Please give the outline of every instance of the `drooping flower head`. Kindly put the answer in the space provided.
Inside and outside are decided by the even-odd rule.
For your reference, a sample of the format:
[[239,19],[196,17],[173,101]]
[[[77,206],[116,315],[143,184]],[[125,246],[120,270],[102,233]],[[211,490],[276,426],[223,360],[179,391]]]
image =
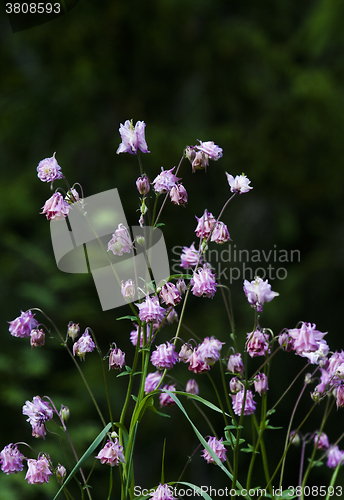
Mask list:
[[215,276],[211,271],[210,267],[206,264],[204,264],[203,268],[199,269],[198,271],[193,273],[193,278],[189,281],[192,287],[192,291],[193,295],[200,297],[204,297],[211,298],[215,295],[217,288]]
[[123,153],[127,152],[131,154],[137,154],[137,151],[140,150],[144,153],[149,153],[146,142],[145,137],[145,123],[142,121],[138,121],[134,127],[133,121],[126,120],[124,124],[120,124],[119,130],[121,137],[122,141],[117,150],[117,154]]
[[212,214],[206,210],[205,209],[204,213],[201,218],[196,217],[196,218],[198,222],[197,226],[195,230],[197,237],[203,239],[207,239],[211,233],[216,223],[216,220]]
[[211,241],[216,243],[218,244],[222,244],[230,240],[230,237],[227,226],[222,222],[221,221],[217,222],[213,230],[211,237]]
[[245,405],[244,402],[244,394],[245,392],[244,389],[233,395],[231,395],[232,399],[232,404],[233,410],[235,414],[240,416],[243,410],[243,415],[248,415],[253,414],[256,408],[256,404],[253,398],[252,391],[248,390],[247,389],[246,394]]
[[266,393],[266,392],[268,389],[268,382],[267,377],[265,373],[258,373],[254,378],[254,386],[256,393],[257,391],[259,395],[262,395],[262,393]]
[[161,372],[157,371],[156,372],[148,374],[145,381],[145,393],[147,394],[151,392],[157,388],[161,380],[163,374]]
[[45,341],[45,334],[43,330],[41,329],[32,329],[30,333],[30,343],[32,350],[34,346],[35,347],[39,347],[44,345]]
[[76,324],[71,321],[70,321],[68,325],[67,332],[67,336],[72,338],[72,339],[74,342],[76,338],[80,333],[80,329],[79,324]]
[[132,280],[127,280],[125,283],[122,279],[121,286],[121,291],[122,295],[125,300],[130,301],[133,299],[134,299],[136,291],[135,285]]
[[320,450],[328,449],[329,447],[329,440],[327,435],[323,432],[320,433],[318,432],[317,431],[314,437],[314,446],[315,446]]
[[113,348],[110,353],[109,358],[109,370],[112,369],[122,369],[125,363],[125,353],[118,348]]
[[216,161],[223,156],[223,150],[219,146],[215,145],[213,141],[209,141],[203,142],[199,140],[200,145],[196,145],[195,148],[199,151],[203,152],[210,160]]
[[[176,403],[175,402],[171,396],[165,392],[161,392],[159,399],[160,407],[169,406],[175,405]],[[162,388],[171,392],[175,392],[176,387],[175,384],[171,384],[173,385],[166,385]]]
[[209,157],[204,152],[200,151],[196,151],[196,147],[194,146],[188,146],[185,150],[185,157],[188,158],[192,166],[192,172],[194,173],[198,170],[202,170],[203,168],[206,172],[207,167],[209,164]]
[[140,320],[150,323],[161,323],[165,316],[165,312],[166,312],[164,308],[160,306],[158,296],[151,297],[147,294],[146,300],[141,303],[136,303],[136,305],[139,309],[139,316]]
[[[223,443],[223,438],[220,438],[220,440],[217,440],[216,437],[210,437],[207,443],[212,450],[223,463],[226,459],[226,451],[227,451],[225,447],[222,443]],[[203,458],[208,462],[206,463],[216,463],[214,458],[211,455],[206,449],[203,449],[202,454]]]
[[211,338],[206,337],[203,341],[196,349],[197,353],[202,359],[206,364],[211,365],[215,363],[220,357],[220,352],[224,343],[219,341],[219,340],[212,336]]
[[25,312],[21,311],[21,315],[9,323],[9,331],[13,337],[18,337],[22,338],[29,337],[32,330],[38,326],[38,320],[34,319],[34,315],[31,310]]
[[92,352],[95,348],[96,347],[94,342],[90,334],[87,329],[86,329],[83,335],[74,343],[73,348],[73,355],[76,356],[76,355],[82,359],[80,360],[85,360],[85,356],[87,352]]
[[37,170],[37,174],[39,178],[42,182],[52,182],[58,179],[62,179],[63,175],[61,169],[61,168],[58,164],[54,153],[52,157],[41,160],[38,165]]
[[28,482],[28,484],[43,484],[44,482],[49,483],[49,477],[53,474],[50,468],[49,462],[45,455],[43,455],[36,460],[32,459],[27,459],[28,466],[28,470],[25,478]]
[[264,281],[261,277],[257,277],[252,281],[250,282],[245,279],[243,288],[248,301],[258,312],[262,312],[264,303],[269,302],[275,297],[279,295],[278,293],[271,290],[271,286],[268,282],[268,280]]
[[125,253],[129,253],[132,251],[133,245],[127,228],[121,223],[120,223],[117,230],[113,234],[111,239],[108,244],[108,251],[112,251],[114,255],[122,256],[124,252]]
[[120,445],[118,440],[116,437],[114,441],[108,440],[104,447],[103,447],[95,458],[100,460],[102,464],[107,464],[112,467],[121,463],[125,463],[125,458],[123,452],[123,446]]
[[236,353],[238,354],[233,354],[229,356],[227,367],[227,369],[230,373],[237,374],[243,374],[244,370],[244,367],[241,355],[241,353]]
[[67,201],[65,200],[60,192],[56,192],[47,200],[42,208],[41,214],[46,214],[46,218],[49,220],[60,220],[64,219],[68,216],[70,208],[71,208]]
[[16,444],[9,443],[11,444],[5,446],[3,450],[1,451],[0,456],[1,470],[8,475],[22,471],[24,467],[23,462],[24,456],[18,449]]
[[301,328],[297,328],[288,330],[288,334],[292,340],[292,348],[297,354],[302,355],[305,353],[316,352],[321,346],[321,344],[327,344],[323,339],[327,332],[324,333],[317,330],[315,324],[308,323],[302,322]]
[[163,485],[160,483],[158,487],[155,491],[153,495],[149,500],[177,500],[177,498],[173,496],[173,493],[169,485],[165,484]]
[[150,189],[149,179],[148,178],[146,174],[142,175],[144,176],[139,177],[136,181],[136,185],[138,192],[142,195],[147,195]]
[[268,339],[269,341],[269,335],[264,333],[257,329],[253,333],[251,332],[247,334],[247,342],[246,340],[245,348],[248,353],[250,357],[265,356],[265,355],[269,347]]
[[[135,328],[137,328],[130,333],[130,337],[131,343],[135,346],[136,346],[139,333],[138,334],[139,326],[136,324],[134,324]],[[141,326],[140,339],[140,346],[142,349],[143,345],[143,329]],[[149,336],[149,328],[146,328],[146,340],[145,344],[147,344]],[[154,332],[154,327],[153,330]]]
[[199,394],[199,388],[197,382],[193,379],[189,379],[186,385],[185,393],[186,392],[190,394],[197,395]]
[[189,364],[189,370],[194,372],[195,373],[204,373],[209,370],[210,370],[210,366],[203,360],[201,356],[197,353],[197,349],[194,349],[189,357],[188,357],[187,361]]
[[37,396],[33,397],[33,402],[27,400],[24,405],[22,409],[23,414],[29,417],[27,420],[32,426],[32,435],[37,438],[41,437],[44,439],[46,434],[45,423],[53,418],[53,411],[48,402],[43,401],[41,397]]
[[185,188],[181,183],[177,184],[175,184],[171,189],[169,195],[170,193],[170,198],[172,202],[173,203],[177,205],[181,205],[185,207],[186,202],[187,204],[188,197],[187,192]]
[[251,181],[243,174],[239,176],[234,177],[226,172],[227,180],[230,187],[231,192],[236,193],[242,194],[247,192],[253,188],[249,185]]
[[172,173],[175,168],[175,167],[169,170],[164,170],[162,166],[161,168],[161,173],[154,179],[152,184],[153,184],[155,192],[159,194],[166,193],[170,193],[171,189],[175,186],[178,181],[182,179],[178,178]]
[[344,451],[339,450],[338,446],[336,445],[337,446],[332,446],[329,451],[327,457],[327,467],[332,468],[336,468],[339,464],[343,464],[344,462]]
[[163,285],[159,295],[162,301],[168,306],[174,306],[178,304],[181,300],[181,295],[177,287],[173,283],[169,282],[167,282],[167,283]]
[[164,344],[160,344],[152,354],[150,359],[152,363],[156,368],[161,370],[164,369],[171,369],[174,364],[179,360],[178,352],[175,352],[175,348],[174,344],[170,344],[168,341]]
[[200,252],[196,250],[196,249],[193,242],[190,247],[183,246],[183,251],[181,255],[181,265],[184,269],[191,268],[196,266],[198,262],[201,264],[204,258],[200,257]]

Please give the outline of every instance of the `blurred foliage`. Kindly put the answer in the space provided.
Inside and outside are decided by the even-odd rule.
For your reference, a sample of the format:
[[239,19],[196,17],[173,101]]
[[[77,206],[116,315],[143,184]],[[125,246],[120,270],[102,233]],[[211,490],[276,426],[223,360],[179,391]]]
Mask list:
[[[129,341],[130,323],[115,318],[128,313],[127,309],[102,312],[91,276],[63,274],[57,269],[50,241],[49,223],[38,213],[49,195],[49,187],[37,180],[35,168],[40,160],[55,154],[69,182],[81,182],[86,196],[117,187],[130,225],[137,224],[136,158],[130,155],[116,156],[119,123],[131,118],[147,122],[146,137],[151,155],[143,155],[144,167],[152,180],[161,169],[176,166],[185,146],[212,139],[223,148],[224,158],[210,164],[207,172],[193,173],[185,160],[179,173],[190,197],[186,210],[167,203],[161,221],[171,259],[174,246],[190,245],[194,241],[195,215],[201,216],[205,208],[217,215],[229,194],[224,172],[248,174],[254,188],[250,194],[234,198],[223,218],[238,249],[300,249],[301,260],[287,263],[288,279],[273,281],[273,287],[281,295],[265,308],[261,323],[277,333],[284,327],[293,328],[299,320],[314,322],[321,331],[328,331],[328,342],[333,350],[342,348],[340,315],[342,296],[343,257],[344,103],[343,85],[344,69],[344,4],[335,0],[273,0],[256,1],[198,0],[105,1],[100,4],[83,0],[65,15],[49,23],[13,34],[4,15],[0,20],[2,75],[0,83],[0,150],[2,195],[0,199],[1,247],[1,320],[4,331],[0,358],[2,419],[1,446],[24,439],[36,448],[48,450],[55,461],[64,461],[57,441],[51,437],[34,444],[20,407],[36,394],[51,396],[57,406],[67,404],[71,409],[70,431],[77,441],[80,455],[101,427],[66,353],[49,339],[45,348],[31,351],[27,340],[13,339],[7,332],[7,323],[29,307],[42,308],[64,333],[70,319],[94,330],[104,353],[113,340],[126,351],[128,365],[133,357]],[[198,442],[176,408],[170,408],[170,422],[153,414],[143,422],[135,466],[138,483],[148,487],[159,482],[162,442],[152,444],[156,435],[167,436],[166,460],[167,480],[176,479]],[[191,298],[185,324],[199,337],[214,335],[228,342],[229,327],[220,294],[212,300]],[[36,487],[25,485],[21,474],[10,476],[0,475],[0,500],[22,498],[51,499],[55,486]],[[223,284],[230,285],[238,335],[243,346],[246,333],[252,328],[252,312],[243,296],[241,279],[229,284],[223,276]],[[301,360],[281,352],[281,361],[272,367],[271,400],[278,396],[291,380]],[[224,480],[215,468],[194,457],[184,478],[210,485]],[[99,360],[90,355],[83,365],[101,402],[105,404]],[[112,396],[115,416],[119,415],[127,384],[124,377],[116,379]],[[291,399],[281,403],[275,425],[286,425],[298,392],[296,388]],[[298,449],[287,463],[286,486],[297,483]],[[311,478],[312,484],[327,484],[330,472],[323,466]],[[338,437],[342,415],[339,410],[329,432],[330,442]],[[276,461],[280,453],[274,437],[266,445]],[[306,429],[310,432],[320,425],[322,406]],[[175,335],[172,325],[162,332],[163,342]],[[97,498],[106,498],[101,481],[96,479]],[[201,393],[214,399],[205,382],[201,377]],[[189,374],[177,367],[184,384]],[[139,465],[146,462],[149,449],[150,469]],[[262,471],[257,471],[257,485],[262,483]],[[199,427],[206,435],[208,428],[202,423]],[[274,431],[282,441],[283,431]],[[304,409],[311,404],[306,396]],[[192,417],[198,418],[189,404]]]

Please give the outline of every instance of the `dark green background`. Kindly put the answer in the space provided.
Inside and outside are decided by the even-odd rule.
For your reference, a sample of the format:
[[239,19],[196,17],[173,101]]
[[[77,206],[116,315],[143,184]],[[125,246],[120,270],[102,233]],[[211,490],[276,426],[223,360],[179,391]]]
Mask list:
[[[83,387],[65,352],[50,339],[44,348],[31,351],[28,341],[10,337],[7,323],[29,307],[41,307],[64,332],[70,319],[93,329],[104,352],[113,340],[126,352],[129,365],[134,354],[129,342],[130,322],[116,322],[116,317],[128,313],[127,309],[102,312],[91,276],[63,274],[57,269],[50,241],[49,223],[39,211],[50,194],[49,186],[40,182],[35,173],[39,160],[55,154],[69,182],[81,182],[86,196],[117,187],[130,225],[138,224],[138,202],[135,180],[139,172],[135,156],[117,155],[119,123],[131,118],[145,121],[149,155],[143,155],[144,167],[152,181],[163,165],[166,170],[177,164],[185,146],[212,139],[223,148],[223,158],[210,164],[208,171],[193,174],[186,160],[179,171],[190,198],[186,209],[167,204],[161,220],[171,259],[173,245],[189,245],[194,241],[195,215],[200,217],[206,208],[216,216],[230,193],[224,174],[246,172],[254,188],[249,194],[237,197],[222,216],[238,249],[300,249],[301,261],[287,264],[288,280],[275,280],[271,287],[281,295],[265,308],[261,323],[278,333],[283,328],[293,328],[299,320],[316,323],[320,331],[327,331],[331,350],[342,349],[343,218],[344,98],[344,4],[335,0],[316,1],[276,0],[272,1],[174,0],[93,2],[84,0],[63,16],[41,26],[14,33],[4,13],[1,18],[0,142],[1,180],[0,214],[1,228],[1,303],[2,343],[0,359],[1,448],[12,441],[27,441],[38,450],[47,450],[55,461],[63,460],[56,440],[50,435],[45,442],[34,440],[20,408],[35,395],[50,395],[59,409],[61,403],[71,407],[70,429],[80,456],[101,428]],[[163,438],[166,434],[166,480],[176,480],[197,443],[188,423],[175,407],[170,409],[171,420],[150,415],[142,424],[135,464],[138,484],[149,488],[159,483]],[[185,322],[200,338],[212,335],[228,342],[229,327],[219,293],[213,300],[191,298]],[[38,498],[51,499],[56,488],[54,480],[49,486],[26,486],[23,473],[13,476],[0,475],[0,499]],[[271,402],[285,389],[304,361],[291,354],[282,353],[272,367]],[[242,291],[240,279],[231,286],[237,331],[242,345],[254,318]],[[219,487],[227,484],[215,466],[207,466],[197,452],[183,479]],[[83,366],[99,399],[104,402],[98,359],[94,353]],[[111,373],[114,413],[118,419],[125,392],[126,380]],[[289,399],[282,403],[272,423],[285,427],[301,387],[300,382]],[[270,431],[266,445],[272,454],[270,470],[279,458],[285,431]],[[96,499],[106,498],[107,469],[98,465],[93,483]],[[297,485],[299,451],[291,451],[284,486]],[[333,443],[343,430],[342,410],[338,410],[327,433]],[[331,474],[325,465],[310,476],[309,485],[327,485]],[[318,407],[304,432],[313,432],[320,424],[323,406]],[[201,394],[214,400],[205,377],[200,377]],[[191,407],[191,413],[204,435],[210,432]],[[161,333],[161,342],[174,337],[174,327],[168,327]],[[190,375],[183,365],[175,370],[184,384]],[[264,487],[262,471],[258,468],[254,483]],[[302,412],[311,406],[307,389]],[[222,422],[214,420],[220,435]],[[300,409],[295,422],[303,418]]]

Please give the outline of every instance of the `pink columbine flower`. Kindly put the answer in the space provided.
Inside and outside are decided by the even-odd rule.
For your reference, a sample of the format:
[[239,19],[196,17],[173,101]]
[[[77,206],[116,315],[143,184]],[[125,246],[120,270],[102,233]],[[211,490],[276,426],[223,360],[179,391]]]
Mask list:
[[344,406],[344,385],[339,385],[336,390],[336,401],[337,409]]
[[162,166],[161,169],[161,173],[154,179],[152,184],[153,184],[155,192],[159,194],[165,193],[169,193],[171,190],[179,180],[182,180],[172,173],[175,168],[175,167],[169,170],[164,170]]
[[323,432],[319,433],[320,432],[317,432],[314,437],[314,446],[315,446],[320,450],[324,450],[329,448],[329,440],[327,435]]
[[[175,405],[175,402],[171,396],[165,392],[161,392],[159,399],[160,407],[166,406],[170,406]],[[175,384],[171,385],[166,385],[162,388],[171,392],[175,392]]]
[[206,264],[204,264],[203,268],[199,269],[198,271],[193,273],[193,278],[189,281],[192,287],[192,291],[193,295],[200,297],[204,297],[211,298],[215,295],[217,288],[215,276],[211,271],[210,267]]
[[134,299],[136,291],[135,286],[135,285],[132,280],[128,280],[124,283],[123,279],[121,282],[121,291],[122,295],[125,300],[130,301],[133,299]]
[[338,446],[336,445],[337,446],[332,446],[329,451],[327,457],[327,466],[330,468],[335,468],[340,464],[342,465],[344,462],[344,451],[339,450]]
[[310,352],[317,351],[322,343],[326,343],[323,339],[327,332],[324,333],[317,330],[315,324],[308,323],[302,322],[301,328],[297,328],[288,330],[288,334],[293,341],[293,345],[292,349],[299,355]]
[[149,179],[148,178],[146,174],[142,175],[144,176],[139,177],[136,181],[136,185],[138,192],[142,195],[147,195],[150,189]]
[[22,413],[30,418],[26,420],[32,425],[32,435],[37,438],[41,437],[44,439],[46,434],[45,423],[53,418],[53,411],[48,402],[43,401],[41,397],[35,396],[32,403],[28,399],[22,409]]
[[267,392],[268,388],[268,382],[266,374],[262,373],[258,373],[254,378],[254,387],[256,392],[260,395]]
[[19,451],[16,444],[10,443],[9,445],[5,446],[3,450],[1,451],[0,456],[1,470],[8,475],[16,473],[22,471],[24,467],[23,462],[24,458],[25,458],[23,454]]
[[186,385],[185,393],[186,392],[190,394],[197,395],[199,394],[199,387],[197,383],[194,379],[189,379]]
[[41,214],[46,214],[46,218],[49,220],[60,220],[64,219],[68,216],[70,208],[71,208],[69,204],[64,199],[60,192],[56,192],[47,200],[42,208]]
[[199,219],[196,215],[196,218],[198,222],[197,226],[195,230],[197,237],[203,239],[207,239],[210,235],[216,223],[216,220],[212,214],[206,210],[205,209],[203,216]]
[[148,151],[147,144],[145,138],[145,124],[143,121],[139,121],[133,126],[133,120],[126,120],[124,124],[120,124],[119,130],[121,137],[122,141],[118,148],[116,153],[118,154],[127,152],[131,154],[137,154],[137,151],[140,150],[144,153],[151,153]]
[[195,148],[207,155],[210,160],[216,161],[223,156],[223,150],[219,146],[215,145],[213,141],[209,141],[203,142],[199,140],[200,145],[196,145]]
[[152,299],[148,294],[145,301],[141,303],[134,304],[139,308],[139,317],[141,321],[152,323],[161,323],[165,316],[165,312],[166,312],[164,308],[160,306],[158,296],[154,295]]
[[251,332],[247,334],[247,338],[245,348],[248,353],[251,357],[264,356],[268,350],[269,346],[268,339],[269,341],[269,335],[263,333],[259,330],[256,329],[253,333]]
[[185,207],[185,203],[186,204],[188,199],[187,192],[185,188],[181,183],[177,184],[175,184],[171,189],[169,195],[170,193],[170,198],[172,202],[173,203],[177,205],[181,205]]
[[45,334],[43,330],[41,329],[32,329],[30,333],[30,343],[32,350],[34,346],[35,347],[39,347],[44,345],[45,341]]
[[125,353],[118,348],[115,348],[111,350],[109,357],[109,370],[112,369],[122,369],[125,363]]
[[241,353],[236,353],[238,354],[233,354],[229,356],[227,367],[228,372],[235,374],[243,374],[244,370],[244,367],[241,355]]
[[145,381],[145,393],[147,394],[155,390],[158,386],[162,378],[162,373],[158,371],[156,371],[156,372],[148,374]]
[[114,255],[122,256],[124,252],[125,253],[129,253],[132,251],[133,245],[127,228],[121,223],[120,223],[117,230],[113,234],[111,239],[108,243],[108,251],[112,251]]
[[31,310],[25,312],[21,311],[21,315],[9,323],[9,331],[13,337],[18,337],[22,338],[29,337],[32,330],[38,326],[38,321],[34,319],[34,315]]
[[231,192],[233,193],[237,193],[241,194],[247,192],[253,188],[249,185],[251,181],[243,174],[239,176],[234,177],[226,172],[227,180],[230,187]]
[[230,390],[233,394],[235,394],[242,390],[244,387],[237,377],[232,377],[229,384]]
[[173,308],[169,309],[169,312],[166,313],[166,320],[168,324],[172,324],[173,322],[177,322],[178,320],[178,315],[175,309]]
[[[226,451],[227,451],[225,447],[222,443],[223,443],[223,437],[219,440],[216,439],[216,437],[209,437],[208,441],[207,443],[212,450],[217,456],[219,458],[221,462],[225,462],[226,458]],[[207,462],[208,463],[216,463],[215,460],[211,454],[205,449],[201,452],[203,457]]]
[[49,483],[49,478],[53,473],[51,472],[49,462],[45,455],[43,455],[36,460],[32,459],[27,459],[28,466],[28,470],[26,474],[25,478],[28,482],[28,484],[43,484],[44,482]]
[[211,365],[215,363],[220,357],[220,352],[222,347],[225,343],[220,342],[219,340],[212,336],[211,338],[207,337],[203,341],[196,349],[197,353],[202,359],[206,364]]
[[[130,337],[131,343],[135,346],[136,346],[138,337],[138,332],[139,326],[136,324],[134,324],[135,328],[137,328],[130,333]],[[140,339],[140,346],[142,349],[143,345],[143,329],[141,326]],[[145,342],[147,345],[149,334],[149,329],[147,326],[146,331],[146,342]],[[154,332],[154,327],[153,330]]]
[[235,414],[240,416],[243,412],[244,415],[248,415],[253,414],[256,408],[256,404],[253,398],[252,391],[248,390],[246,392],[246,397],[245,404],[243,409],[244,395],[245,392],[244,389],[235,394],[236,395],[231,395],[232,399],[232,404],[233,410]]
[[67,193],[64,199],[70,205],[79,201],[80,197],[78,192],[75,188],[71,188]]
[[192,166],[192,172],[195,173],[197,169],[198,170],[206,169],[209,164],[209,157],[204,152],[195,150],[195,146],[188,146],[185,150],[185,157],[188,158]]
[[66,468],[63,465],[59,464],[58,465],[55,472],[57,480],[59,484],[62,484],[66,476],[67,472]]
[[204,258],[200,257],[200,252],[196,250],[196,249],[193,242],[190,247],[183,246],[183,252],[181,255],[181,266],[185,269],[191,268],[196,266],[198,262],[199,263],[201,264],[203,259]]
[[87,352],[92,352],[95,348],[96,347],[94,341],[93,341],[91,336],[87,328],[84,333],[79,339],[79,340],[74,343],[73,348],[73,355],[76,356],[76,355],[82,359],[80,360],[85,360],[85,356]]
[[37,170],[37,174],[40,180],[44,182],[52,182],[58,179],[64,178],[62,173],[61,168],[58,164],[54,153],[52,157],[41,160],[38,165]]
[[187,360],[189,364],[189,370],[194,372],[195,373],[204,373],[209,370],[210,370],[210,366],[203,360],[199,354],[198,354],[196,349],[194,349],[192,353]]
[[176,286],[181,295],[183,295],[187,289],[187,287],[184,280],[185,279],[179,278],[176,284]]
[[163,285],[159,295],[162,301],[163,302],[168,306],[174,306],[178,304],[181,300],[181,295],[179,291],[174,283],[168,282],[164,285]]
[[174,344],[170,344],[168,341],[164,344],[160,344],[152,354],[150,359],[152,363],[156,368],[160,370],[165,369],[171,369],[173,365],[177,362],[179,358],[178,353],[175,352],[175,348]]
[[74,342],[76,338],[80,333],[80,329],[79,324],[76,324],[71,321],[70,321],[68,325],[67,332],[67,336],[72,338],[72,339]]
[[158,487],[155,491],[153,495],[149,500],[178,500],[173,495],[173,493],[169,485],[165,484],[163,485],[160,483]]
[[104,447],[103,447],[95,458],[100,460],[102,464],[108,464],[112,467],[121,463],[126,463],[125,458],[123,452],[123,446],[120,445],[118,440],[116,437],[114,441],[108,440]]
[[271,290],[271,286],[268,282],[268,280],[264,281],[261,277],[257,277],[252,281],[250,282],[246,280],[244,282],[243,288],[248,301],[258,312],[262,312],[264,302],[270,302],[275,297],[279,295],[278,293]]
[[216,243],[218,244],[222,244],[226,242],[231,239],[227,227],[223,222],[219,221],[220,222],[217,222],[211,236],[211,241]]
[[185,363],[188,362],[188,358],[192,355],[193,351],[192,347],[188,344],[184,343],[186,344],[183,344],[179,353],[179,361],[181,361]]

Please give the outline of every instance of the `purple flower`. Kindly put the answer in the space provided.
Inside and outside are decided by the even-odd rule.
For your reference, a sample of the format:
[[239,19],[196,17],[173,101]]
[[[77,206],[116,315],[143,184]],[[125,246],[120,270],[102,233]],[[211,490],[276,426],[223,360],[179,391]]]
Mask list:
[[268,389],[268,383],[267,376],[263,373],[258,373],[254,378],[254,386],[256,393],[257,391],[259,395],[262,395],[262,393],[266,393],[266,392]]
[[[220,460],[221,462],[225,462],[226,458],[226,449],[222,443],[223,443],[223,437],[219,440],[216,439],[216,437],[210,437],[207,443],[212,450],[217,456]],[[201,452],[203,457],[207,462],[208,463],[216,463],[215,460],[209,452],[205,449]]]
[[194,372],[195,373],[204,373],[209,370],[210,370],[210,366],[205,362],[197,352],[196,348],[192,353],[187,360],[189,364],[189,370]]
[[175,168],[175,167],[169,170],[164,170],[162,166],[161,168],[161,172],[153,181],[154,189],[156,193],[160,194],[165,193],[169,193],[171,190],[180,179],[181,178],[178,178],[172,173]]
[[218,244],[222,244],[227,241],[230,240],[230,237],[227,226],[222,222],[221,221],[217,222],[211,236],[211,241],[216,243]]
[[30,344],[32,348],[35,347],[39,347],[44,345],[45,341],[45,334],[43,330],[41,329],[32,329],[30,333]]
[[253,188],[249,185],[251,181],[243,174],[239,176],[234,177],[226,172],[227,180],[230,187],[231,192],[236,193],[242,194],[247,192]]
[[175,352],[175,346],[167,342],[164,344],[160,344],[152,354],[150,359],[152,363],[156,368],[160,369],[171,369],[173,365],[177,362],[179,358],[178,353]]
[[146,174],[144,174],[144,175],[138,178],[136,182],[136,184],[138,191],[141,195],[147,195],[150,189],[149,179],[148,178]]
[[206,364],[211,365],[215,363],[220,357],[220,351],[224,343],[220,342],[219,340],[212,336],[212,338],[206,337],[200,345],[196,348],[197,353],[202,359]]
[[177,500],[173,495],[171,488],[166,484],[162,485],[161,482],[158,487],[155,491],[153,495],[149,500]]
[[68,215],[70,209],[70,205],[64,199],[61,193],[56,192],[47,200],[42,208],[41,214],[46,214],[47,220],[60,220],[65,219]]
[[193,379],[189,379],[186,385],[185,393],[186,392],[194,395],[198,395],[199,393],[199,388],[197,382]]
[[241,355],[241,353],[236,353],[238,354],[233,354],[229,356],[227,367],[227,369],[230,373],[237,374],[243,374],[244,370],[244,367]]
[[179,353],[179,361],[181,361],[185,363],[188,362],[188,358],[192,355],[193,351],[193,350],[190,345],[185,343],[186,344],[183,344]]
[[121,286],[121,291],[122,295],[125,300],[130,301],[133,299],[134,299],[136,291],[135,289],[135,285],[132,280],[129,280],[124,283],[122,279]]
[[49,483],[49,478],[52,474],[47,458],[44,455],[36,460],[32,459],[27,459],[28,466],[28,470],[25,478],[28,482],[28,484],[43,484],[44,482]]
[[183,252],[181,255],[181,266],[185,269],[191,268],[196,266],[198,262],[202,264],[202,257],[200,257],[200,252],[196,250],[196,249],[193,242],[190,247],[183,246]]
[[34,319],[34,315],[31,310],[25,312],[21,311],[21,315],[14,320],[9,323],[9,331],[12,336],[23,338],[25,337],[29,337],[32,330],[38,326],[38,322]]
[[111,350],[109,357],[109,370],[112,369],[122,369],[125,363],[125,353],[119,349],[115,348]]
[[230,388],[230,391],[234,394],[235,394],[240,391],[244,388],[243,384],[241,383],[237,377],[232,377],[229,384]]
[[178,321],[178,315],[174,308],[170,308],[168,313],[166,313],[166,319],[167,323],[171,324]]
[[79,339],[79,340],[74,343],[73,348],[73,355],[76,356],[76,355],[82,359],[80,360],[85,360],[85,354],[88,352],[92,352],[95,348],[96,347],[94,342],[92,338],[87,329],[86,329],[84,333]]
[[[175,405],[175,402],[172,397],[165,392],[161,392],[160,396],[159,397],[160,407],[166,406],[170,406]],[[173,385],[166,385],[162,388],[168,390],[171,392],[175,392],[175,384]]]
[[120,445],[118,440],[116,437],[114,442],[109,439],[104,447],[100,451],[98,455],[94,458],[100,459],[101,464],[108,464],[112,467],[121,463],[125,463],[125,458],[123,452],[123,446]]
[[316,330],[316,326],[317,325],[303,322],[300,328],[288,330],[288,334],[292,340],[292,348],[297,354],[301,355],[305,353],[313,352],[319,350],[321,344],[326,343],[323,339],[327,332],[324,333]]
[[181,296],[179,291],[176,286],[172,283],[171,282],[167,282],[162,288],[159,295],[162,301],[168,306],[174,306],[178,304],[181,300]]
[[205,209],[203,216],[199,219],[196,215],[196,218],[198,222],[197,226],[195,230],[197,237],[203,239],[207,239],[210,235],[216,223],[216,220],[212,214],[206,210]]
[[158,386],[160,382],[162,377],[162,373],[158,371],[156,371],[156,372],[148,374],[145,381],[145,393],[147,394],[155,390]]
[[160,306],[158,297],[155,295],[152,299],[148,294],[145,301],[141,303],[135,303],[139,309],[139,317],[141,321],[152,323],[161,323],[165,316],[165,312],[166,312],[164,308]]
[[[130,339],[133,345],[136,346],[138,337],[138,332],[139,326],[135,324],[134,327],[135,325],[136,330],[133,330],[130,334]],[[140,346],[142,349],[143,345],[143,328],[141,328],[140,337]],[[149,330],[147,327],[146,332],[146,343],[147,345],[149,334]],[[153,326],[153,330],[154,332],[154,328]]]
[[329,447],[329,442],[328,437],[324,432],[318,433],[320,432],[317,432],[314,437],[314,446],[315,446],[320,450],[328,449]]
[[59,464],[58,463],[58,467],[57,467],[55,472],[58,483],[62,484],[66,476],[67,470],[66,472],[66,468],[63,465]]
[[344,385],[339,385],[336,390],[336,401],[337,409],[344,406]]
[[339,446],[332,446],[329,451],[327,457],[327,466],[330,468],[335,468],[340,464],[342,465],[344,461],[344,451],[340,451],[338,447]]
[[121,223],[120,223],[117,230],[113,234],[111,239],[108,244],[108,251],[112,251],[114,255],[122,256],[124,252],[125,253],[129,253],[132,251],[133,245],[127,228]]
[[245,279],[243,288],[249,303],[260,313],[263,309],[263,304],[266,302],[270,302],[275,297],[279,295],[278,293],[271,290],[271,286],[268,282],[268,280],[264,281],[260,277],[256,277],[251,283],[246,280]]
[[244,389],[235,394],[236,395],[231,395],[232,399],[232,404],[233,410],[235,414],[240,416],[243,410],[243,415],[248,415],[253,414],[256,408],[256,404],[253,398],[253,393],[249,390],[246,391],[246,395],[245,404],[244,403],[244,393],[245,393]]
[[268,341],[269,339],[269,335],[265,334],[260,331],[256,329],[252,334],[252,332],[247,334],[247,340],[245,346],[246,350],[250,356],[250,357],[265,356],[266,353],[269,347]]
[[16,444],[9,443],[11,444],[5,446],[3,450],[1,451],[0,456],[1,470],[8,475],[22,471],[24,467],[23,462],[24,456],[18,449]]
[[39,179],[44,182],[52,182],[58,179],[64,178],[61,169],[56,160],[55,156],[55,152],[52,157],[46,158],[39,162],[37,169]]
[[44,439],[46,434],[45,423],[53,418],[53,411],[49,404],[41,399],[38,395],[33,398],[33,403],[27,400],[24,405],[22,409],[22,413],[28,416],[27,422],[31,423],[32,429],[32,435],[37,438],[41,437]]
[[121,137],[122,141],[117,150],[117,154],[127,152],[131,154],[137,154],[137,151],[140,150],[144,153],[149,153],[146,142],[145,137],[145,123],[142,121],[138,121],[134,128],[133,121],[126,120],[124,125],[120,124],[119,130]]
[[211,270],[206,263],[201,270],[200,268],[197,272],[193,272],[193,278],[189,281],[192,287],[192,291],[193,295],[200,297],[204,297],[211,298],[215,295],[217,287],[216,282],[215,275],[211,271]]
[[211,160],[217,161],[218,159],[222,157],[222,153],[223,149],[216,145],[215,145],[213,141],[209,141],[203,142],[199,140],[200,146],[196,145],[195,148],[202,152]]
[[175,184],[171,189],[169,195],[170,193],[170,198],[173,203],[177,205],[181,205],[185,207],[185,203],[186,204],[188,199],[187,192],[184,186],[180,183],[179,184]]

